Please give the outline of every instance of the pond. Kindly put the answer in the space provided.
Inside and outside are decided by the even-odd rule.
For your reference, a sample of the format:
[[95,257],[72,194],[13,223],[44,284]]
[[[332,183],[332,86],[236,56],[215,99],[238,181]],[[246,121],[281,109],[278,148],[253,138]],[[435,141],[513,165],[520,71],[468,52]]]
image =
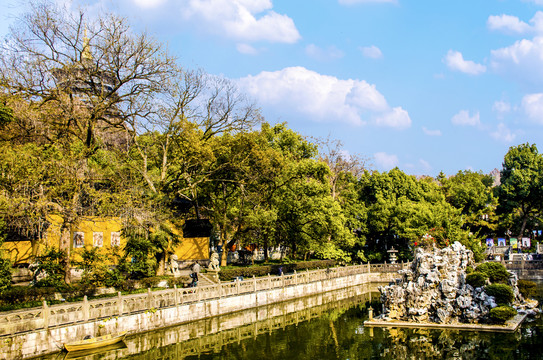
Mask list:
[[[126,347],[103,353],[84,356],[80,359],[182,359],[188,360],[205,359],[237,360],[276,359],[448,359],[543,359],[543,323],[542,318],[525,322],[519,331],[512,333],[477,332],[442,330],[366,328],[362,324],[368,317],[368,308],[370,303],[377,308],[375,288],[352,288],[347,292],[332,294],[338,300],[331,302],[328,295],[281,304],[276,307],[268,307],[151,332],[132,336],[126,340]],[[54,354],[39,359],[62,359],[64,354]]]

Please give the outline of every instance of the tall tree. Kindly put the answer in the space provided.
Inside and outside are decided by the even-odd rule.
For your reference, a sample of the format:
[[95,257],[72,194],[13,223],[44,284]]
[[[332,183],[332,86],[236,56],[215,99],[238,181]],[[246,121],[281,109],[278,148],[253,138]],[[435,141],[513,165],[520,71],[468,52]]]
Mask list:
[[451,205],[460,210],[464,218],[464,226],[468,227],[473,233],[477,233],[481,236],[493,235],[497,229],[498,221],[495,211],[497,204],[497,199],[494,195],[493,181],[490,175],[486,175],[479,172],[468,171],[460,171],[455,175],[448,178],[442,177],[438,179],[442,186],[446,199]]
[[500,173],[499,200],[498,210],[500,214],[506,215],[511,214],[518,220],[515,229],[519,237],[524,236],[524,231],[529,220],[540,217],[542,208],[541,197],[543,194],[543,157],[538,152],[536,145],[527,143],[510,148],[503,161],[503,167]]
[[[32,141],[51,154],[54,167],[48,180],[40,182],[42,187],[49,187],[48,191],[41,191],[40,196],[48,195],[49,211],[62,215],[61,248],[70,256],[70,230],[83,215],[104,215],[88,209],[92,209],[112,192],[116,172],[108,172],[108,161],[115,161],[113,154],[105,154],[103,150],[125,151],[130,142],[125,131],[135,128],[128,125],[146,118],[152,110],[153,99],[164,90],[164,84],[175,69],[173,60],[157,42],[145,34],[136,35],[131,32],[126,20],[113,15],[105,15],[95,20],[87,18],[83,12],[75,14],[50,2],[30,2],[31,11],[23,16],[2,44],[0,56],[0,88],[3,101],[12,112],[8,115],[10,121],[2,129],[4,139],[21,143]],[[109,197],[115,201],[119,197]]]

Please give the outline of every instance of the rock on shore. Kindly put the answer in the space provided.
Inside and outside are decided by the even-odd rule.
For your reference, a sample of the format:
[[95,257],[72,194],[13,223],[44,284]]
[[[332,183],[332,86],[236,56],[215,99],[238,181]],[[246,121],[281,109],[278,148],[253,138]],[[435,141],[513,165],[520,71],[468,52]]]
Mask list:
[[[486,317],[491,309],[497,306],[494,297],[487,295],[483,287],[475,288],[466,283],[466,270],[468,266],[474,267],[473,253],[460,243],[456,242],[448,247],[431,251],[426,251],[421,248],[416,248],[415,257],[409,269],[399,271],[400,277],[395,283],[379,288],[384,311],[382,317],[386,320],[397,320],[417,322],[451,323],[476,323],[481,319]],[[510,284],[513,289],[517,302],[526,304],[518,291],[516,275],[511,273]]]

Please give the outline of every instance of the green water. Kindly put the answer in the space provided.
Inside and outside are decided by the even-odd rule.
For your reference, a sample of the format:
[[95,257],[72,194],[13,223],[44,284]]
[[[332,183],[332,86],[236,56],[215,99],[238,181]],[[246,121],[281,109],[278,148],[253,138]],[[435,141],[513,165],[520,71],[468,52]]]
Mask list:
[[356,307],[343,311],[332,311],[318,319],[292,326],[237,343],[225,345],[217,352],[210,352],[188,357],[184,359],[294,359],[459,359],[543,359],[543,321],[537,321],[525,324],[519,332],[511,334],[501,333],[486,333],[434,330],[390,329],[375,328],[371,330],[362,326],[363,321],[367,318],[367,310]]
[[[313,298],[320,305],[294,312],[287,310],[290,302],[224,316],[131,336],[125,340],[126,345],[122,348],[102,353],[83,356],[80,360],[117,359],[150,360],[159,359],[218,360],[301,359],[313,360],[318,359],[466,359],[543,359],[543,322],[542,318],[526,321],[516,333],[476,332],[441,330],[366,328],[362,323],[367,320],[369,301],[375,299],[377,294],[370,295],[367,289],[350,288],[350,297],[337,301],[328,301],[329,297],[324,296]],[[63,359],[64,353],[47,355],[39,359]],[[242,326],[231,326],[232,322],[241,320]],[[543,287],[541,283],[539,300],[543,294]],[[375,308],[379,307],[378,303],[372,302]],[[297,301],[308,303],[310,299]],[[278,312],[283,314],[267,316]],[[249,320],[257,316],[257,321]]]

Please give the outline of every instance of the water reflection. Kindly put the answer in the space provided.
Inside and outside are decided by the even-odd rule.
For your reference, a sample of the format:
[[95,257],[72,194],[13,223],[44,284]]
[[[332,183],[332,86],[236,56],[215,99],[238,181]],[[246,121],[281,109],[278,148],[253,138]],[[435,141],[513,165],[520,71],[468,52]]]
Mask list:
[[[86,360],[107,359],[184,359],[188,360],[205,359],[238,360],[275,359],[434,359],[543,359],[543,323],[540,319],[527,323],[516,333],[469,332],[444,330],[369,328],[363,326],[370,300],[377,298],[376,294],[370,295],[371,288],[351,288],[348,293],[338,292],[251,310],[130,337],[125,341],[128,348],[82,357]],[[54,359],[59,354],[42,359]],[[373,303],[375,309],[379,304]]]

